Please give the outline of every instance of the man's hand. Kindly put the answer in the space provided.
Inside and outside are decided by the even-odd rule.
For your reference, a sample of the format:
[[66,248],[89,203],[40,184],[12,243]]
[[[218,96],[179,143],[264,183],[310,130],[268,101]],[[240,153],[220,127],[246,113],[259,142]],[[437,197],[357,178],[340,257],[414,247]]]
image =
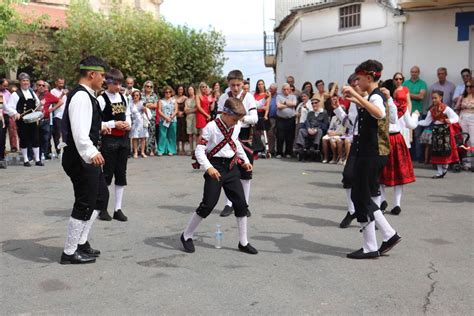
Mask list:
[[265,121],[268,121],[269,118],[268,115],[265,115],[264,118]]
[[21,115],[18,113],[17,112],[14,116],[14,119],[17,121],[21,119]]
[[248,172],[249,172],[253,170],[253,168],[252,164],[248,163],[245,163],[241,166]]
[[115,124],[115,128],[120,129],[118,130],[122,130],[124,131],[129,129],[130,127],[129,123],[126,121],[117,121]]
[[91,158],[91,161],[94,166],[100,166],[104,165],[105,161],[103,157],[100,152],[98,154]]
[[101,132],[102,136],[103,135],[111,134],[111,128],[110,128],[104,124],[102,127]]
[[207,172],[211,178],[216,179],[214,180],[220,181],[221,175],[218,170],[213,167],[210,167],[207,171]]

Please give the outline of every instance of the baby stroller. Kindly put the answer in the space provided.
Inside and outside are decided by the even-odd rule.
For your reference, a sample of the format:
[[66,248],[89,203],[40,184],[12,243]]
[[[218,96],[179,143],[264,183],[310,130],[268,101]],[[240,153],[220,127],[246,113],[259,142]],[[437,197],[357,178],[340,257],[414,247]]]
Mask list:
[[[462,169],[462,162],[464,158],[470,158],[472,163],[473,156],[472,152],[465,149],[466,147],[467,149],[470,136],[467,132],[462,132],[461,126],[457,123],[453,125],[453,129],[455,133],[456,149],[458,152],[460,159],[461,160],[451,165],[454,172],[460,172]],[[474,171],[474,166],[471,162],[471,171]]]

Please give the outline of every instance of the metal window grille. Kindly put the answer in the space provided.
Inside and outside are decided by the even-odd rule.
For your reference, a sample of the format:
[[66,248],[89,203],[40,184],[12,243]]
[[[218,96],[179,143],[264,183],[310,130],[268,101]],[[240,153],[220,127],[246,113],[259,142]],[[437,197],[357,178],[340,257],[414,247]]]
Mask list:
[[353,5],[347,6],[340,8],[340,9],[339,29],[341,30],[360,27],[361,19],[360,20],[361,12],[361,4],[355,4]]

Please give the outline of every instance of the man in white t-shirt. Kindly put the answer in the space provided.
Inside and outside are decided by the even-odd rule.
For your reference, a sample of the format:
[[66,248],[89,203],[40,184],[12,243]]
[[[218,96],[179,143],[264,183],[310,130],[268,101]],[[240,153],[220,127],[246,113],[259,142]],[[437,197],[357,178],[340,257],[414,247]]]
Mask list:
[[59,154],[59,146],[61,135],[61,123],[63,115],[66,102],[66,96],[68,91],[65,87],[65,82],[64,78],[58,78],[55,82],[55,88],[50,91],[50,93],[59,98],[64,102],[59,103],[53,107],[53,132],[52,134],[56,151],[56,154]]

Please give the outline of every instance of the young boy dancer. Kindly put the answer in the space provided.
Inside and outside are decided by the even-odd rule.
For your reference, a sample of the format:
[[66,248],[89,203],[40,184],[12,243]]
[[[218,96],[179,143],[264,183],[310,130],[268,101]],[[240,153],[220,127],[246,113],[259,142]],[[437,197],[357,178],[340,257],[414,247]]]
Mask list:
[[200,222],[211,213],[218,201],[222,187],[232,203],[235,211],[239,232],[239,250],[250,254],[258,254],[257,250],[248,243],[247,236],[247,217],[248,207],[240,179],[240,172],[236,165],[240,165],[248,172],[252,172],[252,166],[238,138],[242,123],[240,122],[247,112],[241,101],[232,97],[226,100],[220,116],[215,120],[208,123],[202,132],[202,139],[198,144],[195,151],[196,160],[206,171],[203,197],[202,201],[191,218],[187,227],[181,236],[181,241],[186,252],[193,253],[195,250],[193,242],[193,234]]
[[[243,90],[244,82],[243,73],[239,70],[233,70],[228,73],[227,80],[229,87],[229,92],[224,94],[219,98],[218,105],[218,113],[222,113],[224,105],[227,99],[231,97],[237,98],[241,100],[244,106],[246,112],[242,120],[241,129],[239,136],[240,141],[244,147],[247,156],[251,164],[253,164],[253,148],[251,142],[251,135],[252,125],[256,125],[258,121],[257,104],[252,94],[248,93]],[[240,177],[247,205],[249,204],[250,190],[252,176],[252,172],[246,170],[239,165]],[[223,217],[229,216],[233,211],[233,205],[226,193],[226,205],[220,215]],[[250,211],[248,215],[250,216]]]
[[100,211],[107,209],[109,195],[103,172],[101,167],[104,163],[104,159],[98,149],[98,144],[101,131],[108,130],[102,123],[100,106],[95,96],[96,91],[100,90],[104,80],[105,71],[108,66],[104,61],[94,56],[90,56],[81,61],[79,66],[80,78],[79,85],[68,95],[62,122],[62,139],[67,145],[64,149],[62,160],[63,169],[70,178],[73,185],[75,200],[71,216],[69,220],[65,245],[60,262],[62,264],[81,264],[95,262],[95,257],[100,256],[100,251],[92,249],[88,241],[88,235],[95,219]]
[[[357,133],[354,137],[353,142],[354,149],[351,198],[354,204],[356,217],[361,226],[361,231],[363,235],[363,247],[347,255],[348,258],[357,259],[370,259],[375,258],[388,251],[401,241],[401,238],[390,225],[380,210],[379,203],[376,202],[380,195],[379,188],[379,180],[381,171],[387,161],[387,156],[390,150],[388,132],[388,109],[385,105],[385,97],[379,89],[377,83],[380,78],[383,67],[381,63],[375,60],[368,60],[357,66],[356,71],[359,88],[369,95],[367,99],[355,91],[354,87],[347,86],[343,88],[343,93],[346,98],[359,105],[358,116],[356,123]],[[376,240],[375,223],[383,235],[383,242],[379,250]]]
[[[101,149],[105,159],[104,172],[106,182],[109,187],[114,176],[115,178],[115,206],[113,218],[119,221],[127,221],[128,218],[122,213],[122,200],[125,186],[127,185],[126,174],[128,156],[130,151],[130,141],[128,135],[131,125],[131,112],[125,98],[120,92],[121,84],[124,79],[122,72],[116,69],[111,69],[106,75],[107,90],[97,99],[103,112],[102,120],[111,128],[111,133],[103,136],[102,139]],[[108,221],[112,220],[106,209],[99,214],[99,219]]]

